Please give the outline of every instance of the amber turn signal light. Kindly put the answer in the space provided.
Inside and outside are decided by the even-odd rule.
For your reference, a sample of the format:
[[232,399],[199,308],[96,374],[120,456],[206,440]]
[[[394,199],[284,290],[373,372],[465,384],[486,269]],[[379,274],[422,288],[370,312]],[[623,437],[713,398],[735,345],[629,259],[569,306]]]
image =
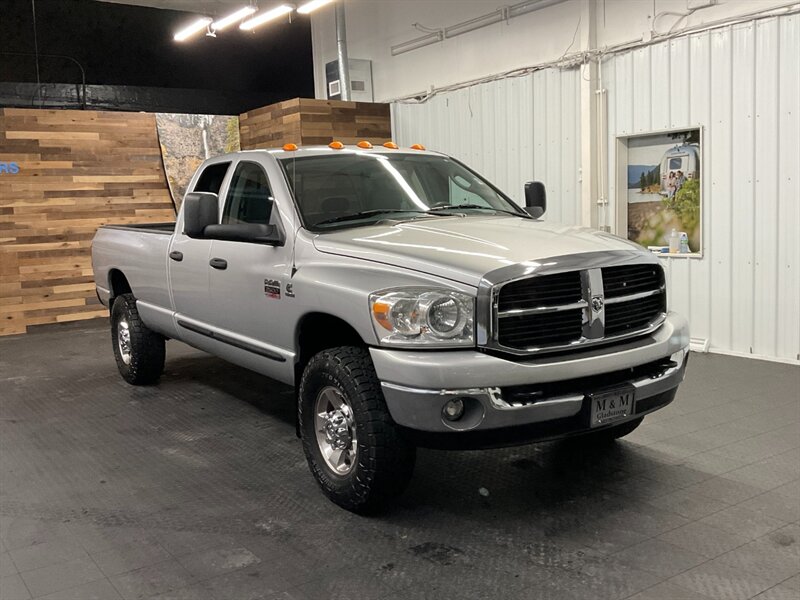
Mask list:
[[393,327],[389,319],[389,315],[391,307],[388,303],[380,302],[375,302],[372,307],[373,315],[375,319],[381,326],[390,331],[392,331]]

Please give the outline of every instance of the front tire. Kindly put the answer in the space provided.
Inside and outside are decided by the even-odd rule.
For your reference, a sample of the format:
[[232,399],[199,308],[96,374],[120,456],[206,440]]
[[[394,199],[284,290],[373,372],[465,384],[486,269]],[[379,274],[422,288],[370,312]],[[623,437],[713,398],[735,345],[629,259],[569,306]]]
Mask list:
[[325,350],[312,357],[303,373],[299,391],[299,422],[304,451],[311,471],[325,495],[341,507],[357,513],[372,512],[403,491],[412,476],[416,449],[405,440],[389,414],[372,362],[366,349],[355,347],[339,347]]
[[111,316],[112,344],[117,365],[120,373],[127,382],[133,385],[146,385],[156,383],[164,369],[165,359],[165,338],[146,327],[139,316],[135,297],[131,294],[122,294],[114,299]]

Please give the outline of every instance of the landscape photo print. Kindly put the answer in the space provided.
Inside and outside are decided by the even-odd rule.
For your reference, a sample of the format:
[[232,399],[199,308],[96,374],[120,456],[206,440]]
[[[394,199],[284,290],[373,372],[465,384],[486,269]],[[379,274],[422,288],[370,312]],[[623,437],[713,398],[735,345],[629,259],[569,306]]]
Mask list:
[[700,129],[695,128],[628,138],[626,174],[627,188],[627,218],[628,238],[646,247],[657,248],[668,247],[673,229],[679,237],[684,232],[688,240],[688,249],[684,245],[683,253],[701,254],[701,142]]

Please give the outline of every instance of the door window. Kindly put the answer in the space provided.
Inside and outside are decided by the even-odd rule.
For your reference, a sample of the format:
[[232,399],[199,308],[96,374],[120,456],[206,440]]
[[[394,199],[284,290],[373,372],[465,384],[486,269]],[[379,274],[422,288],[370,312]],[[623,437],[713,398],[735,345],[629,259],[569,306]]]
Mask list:
[[266,174],[260,165],[250,162],[241,162],[236,166],[230,185],[222,217],[222,224],[237,224],[246,223],[269,224],[274,201]]
[[228,168],[230,166],[230,162],[212,164],[206,167],[198,179],[193,191],[198,192],[208,192],[218,194]]

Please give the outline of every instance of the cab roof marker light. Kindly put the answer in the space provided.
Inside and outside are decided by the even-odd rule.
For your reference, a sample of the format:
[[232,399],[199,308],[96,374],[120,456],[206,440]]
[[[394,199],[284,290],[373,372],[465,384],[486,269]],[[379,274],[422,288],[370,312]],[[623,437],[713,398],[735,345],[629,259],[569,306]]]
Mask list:
[[344,148],[344,144],[340,141],[334,140],[328,146],[332,149],[336,150],[340,150]]
[[212,29],[216,31],[220,31],[256,12],[256,8],[252,6],[244,7],[227,16],[215,21],[211,25]]
[[243,30],[252,30],[259,26],[292,12],[294,9],[292,5],[284,4],[256,15],[240,24],[239,28]]
[[282,149],[285,151],[289,152],[298,150],[298,146],[296,144],[292,143],[287,143],[283,145]]
[[308,14],[324,6],[333,2],[335,0],[312,0],[303,4],[296,9],[299,14]]
[[397,149],[399,148],[397,144],[391,141],[387,141],[382,145],[386,148],[391,149]]
[[423,145],[419,144],[414,144],[410,146],[411,149],[423,151],[425,150],[425,147]]
[[178,42],[184,41],[194,35],[206,29],[213,19],[206,17],[202,17],[176,33],[174,36],[174,40]]
[[357,147],[364,149],[369,149],[373,148],[373,146],[369,141],[363,140],[356,143]]

